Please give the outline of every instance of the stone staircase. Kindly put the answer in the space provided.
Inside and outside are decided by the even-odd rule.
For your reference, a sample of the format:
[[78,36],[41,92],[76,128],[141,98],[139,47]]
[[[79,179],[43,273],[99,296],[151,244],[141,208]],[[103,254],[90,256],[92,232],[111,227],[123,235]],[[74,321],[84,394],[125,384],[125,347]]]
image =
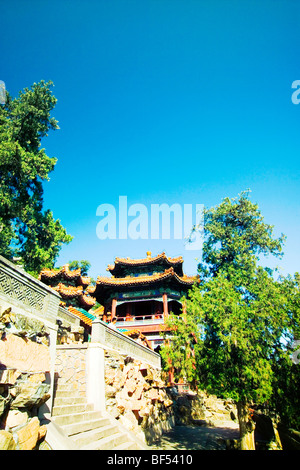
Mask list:
[[71,389],[70,386],[59,382],[58,380],[55,386],[55,394],[52,412],[52,420],[60,429],[63,434],[72,441],[71,447],[81,450],[144,450],[148,447],[134,435],[122,426],[113,418],[106,413],[94,410],[93,405],[87,403],[85,397],[79,396],[77,392]]

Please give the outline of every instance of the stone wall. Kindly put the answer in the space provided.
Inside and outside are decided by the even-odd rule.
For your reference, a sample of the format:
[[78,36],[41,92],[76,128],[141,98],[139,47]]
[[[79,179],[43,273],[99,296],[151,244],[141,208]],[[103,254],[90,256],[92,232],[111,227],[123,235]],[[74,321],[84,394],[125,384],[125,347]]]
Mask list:
[[84,344],[58,345],[56,351],[57,351],[55,367],[56,374],[56,378],[59,378],[60,382],[71,386],[72,389],[78,391],[80,396],[86,396],[86,385],[87,381],[86,372],[86,355],[88,346],[85,342]]
[[54,361],[56,349],[57,328],[56,321],[60,298],[58,294],[4,258],[0,256],[0,449],[13,449],[28,450],[38,448],[43,440],[46,432],[46,426],[42,425],[40,420],[50,411],[49,407],[52,390],[54,370]]
[[210,395],[203,391],[190,391],[186,393],[179,393],[177,387],[168,387],[168,393],[173,402],[173,408],[177,425],[188,425],[193,424],[215,426],[221,422],[225,423],[233,422],[237,422],[237,413],[236,406],[231,399],[224,400],[214,395]]
[[165,385],[161,378],[161,371],[146,363],[128,356],[117,353],[119,352],[105,351],[105,381],[106,407],[107,411],[125,427],[136,434],[143,441],[150,444],[175,425],[175,419],[172,407],[173,402],[167,394],[165,389]]
[[40,424],[38,413],[40,407],[46,403],[50,397],[50,392],[49,376],[51,364],[50,354],[48,345],[49,337],[47,330],[42,322],[30,319],[20,314],[13,314],[11,309],[6,309],[0,316],[0,449],[9,449],[30,450],[39,446],[46,434],[46,426]]

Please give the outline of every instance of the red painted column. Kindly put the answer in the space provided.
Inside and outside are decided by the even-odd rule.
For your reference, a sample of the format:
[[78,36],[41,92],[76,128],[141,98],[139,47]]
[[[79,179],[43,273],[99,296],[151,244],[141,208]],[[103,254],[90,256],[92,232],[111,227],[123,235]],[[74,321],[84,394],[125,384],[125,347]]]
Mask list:
[[117,299],[115,298],[113,298],[112,301],[111,317],[111,321],[116,315],[116,313]]
[[167,295],[165,292],[163,295],[163,313],[164,319],[165,321],[168,317],[168,306]]

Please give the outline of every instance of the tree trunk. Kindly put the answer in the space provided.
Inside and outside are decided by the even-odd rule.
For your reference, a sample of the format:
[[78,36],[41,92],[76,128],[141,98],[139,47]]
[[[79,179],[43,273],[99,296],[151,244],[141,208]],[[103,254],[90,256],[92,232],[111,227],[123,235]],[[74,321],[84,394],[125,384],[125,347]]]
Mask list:
[[240,450],[255,450],[255,445],[254,434],[255,424],[250,415],[249,407],[246,402],[239,401],[237,404],[237,408],[239,424],[240,436]]
[[272,419],[271,418],[273,429],[274,435],[274,439],[272,443],[271,441],[271,449],[274,450],[283,450],[281,441],[277,427],[277,426],[276,422]]

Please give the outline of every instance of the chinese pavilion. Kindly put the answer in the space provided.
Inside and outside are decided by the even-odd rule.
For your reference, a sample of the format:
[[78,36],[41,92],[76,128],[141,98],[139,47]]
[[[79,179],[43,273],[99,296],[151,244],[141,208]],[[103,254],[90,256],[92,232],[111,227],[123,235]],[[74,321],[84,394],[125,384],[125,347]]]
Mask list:
[[193,285],[195,278],[184,275],[182,267],[183,257],[169,258],[163,253],[152,258],[151,252],[147,252],[147,257],[143,259],[116,258],[114,264],[108,266],[107,271],[111,272],[111,277],[105,277],[99,276],[95,286],[90,286],[87,290],[97,301],[104,306],[103,320],[116,318],[116,328],[124,333],[133,330],[139,330],[149,341],[153,349],[157,348],[163,341],[159,333],[164,330],[164,323],[169,313],[179,314],[183,308],[181,299]]
[[69,270],[69,265],[67,264],[59,269],[46,269],[42,270],[39,276],[39,280],[52,288],[60,294],[63,300],[63,304],[67,306],[78,307],[88,311],[95,305],[96,301],[87,290],[93,286],[90,285],[91,279],[90,277],[81,275],[81,269]]

